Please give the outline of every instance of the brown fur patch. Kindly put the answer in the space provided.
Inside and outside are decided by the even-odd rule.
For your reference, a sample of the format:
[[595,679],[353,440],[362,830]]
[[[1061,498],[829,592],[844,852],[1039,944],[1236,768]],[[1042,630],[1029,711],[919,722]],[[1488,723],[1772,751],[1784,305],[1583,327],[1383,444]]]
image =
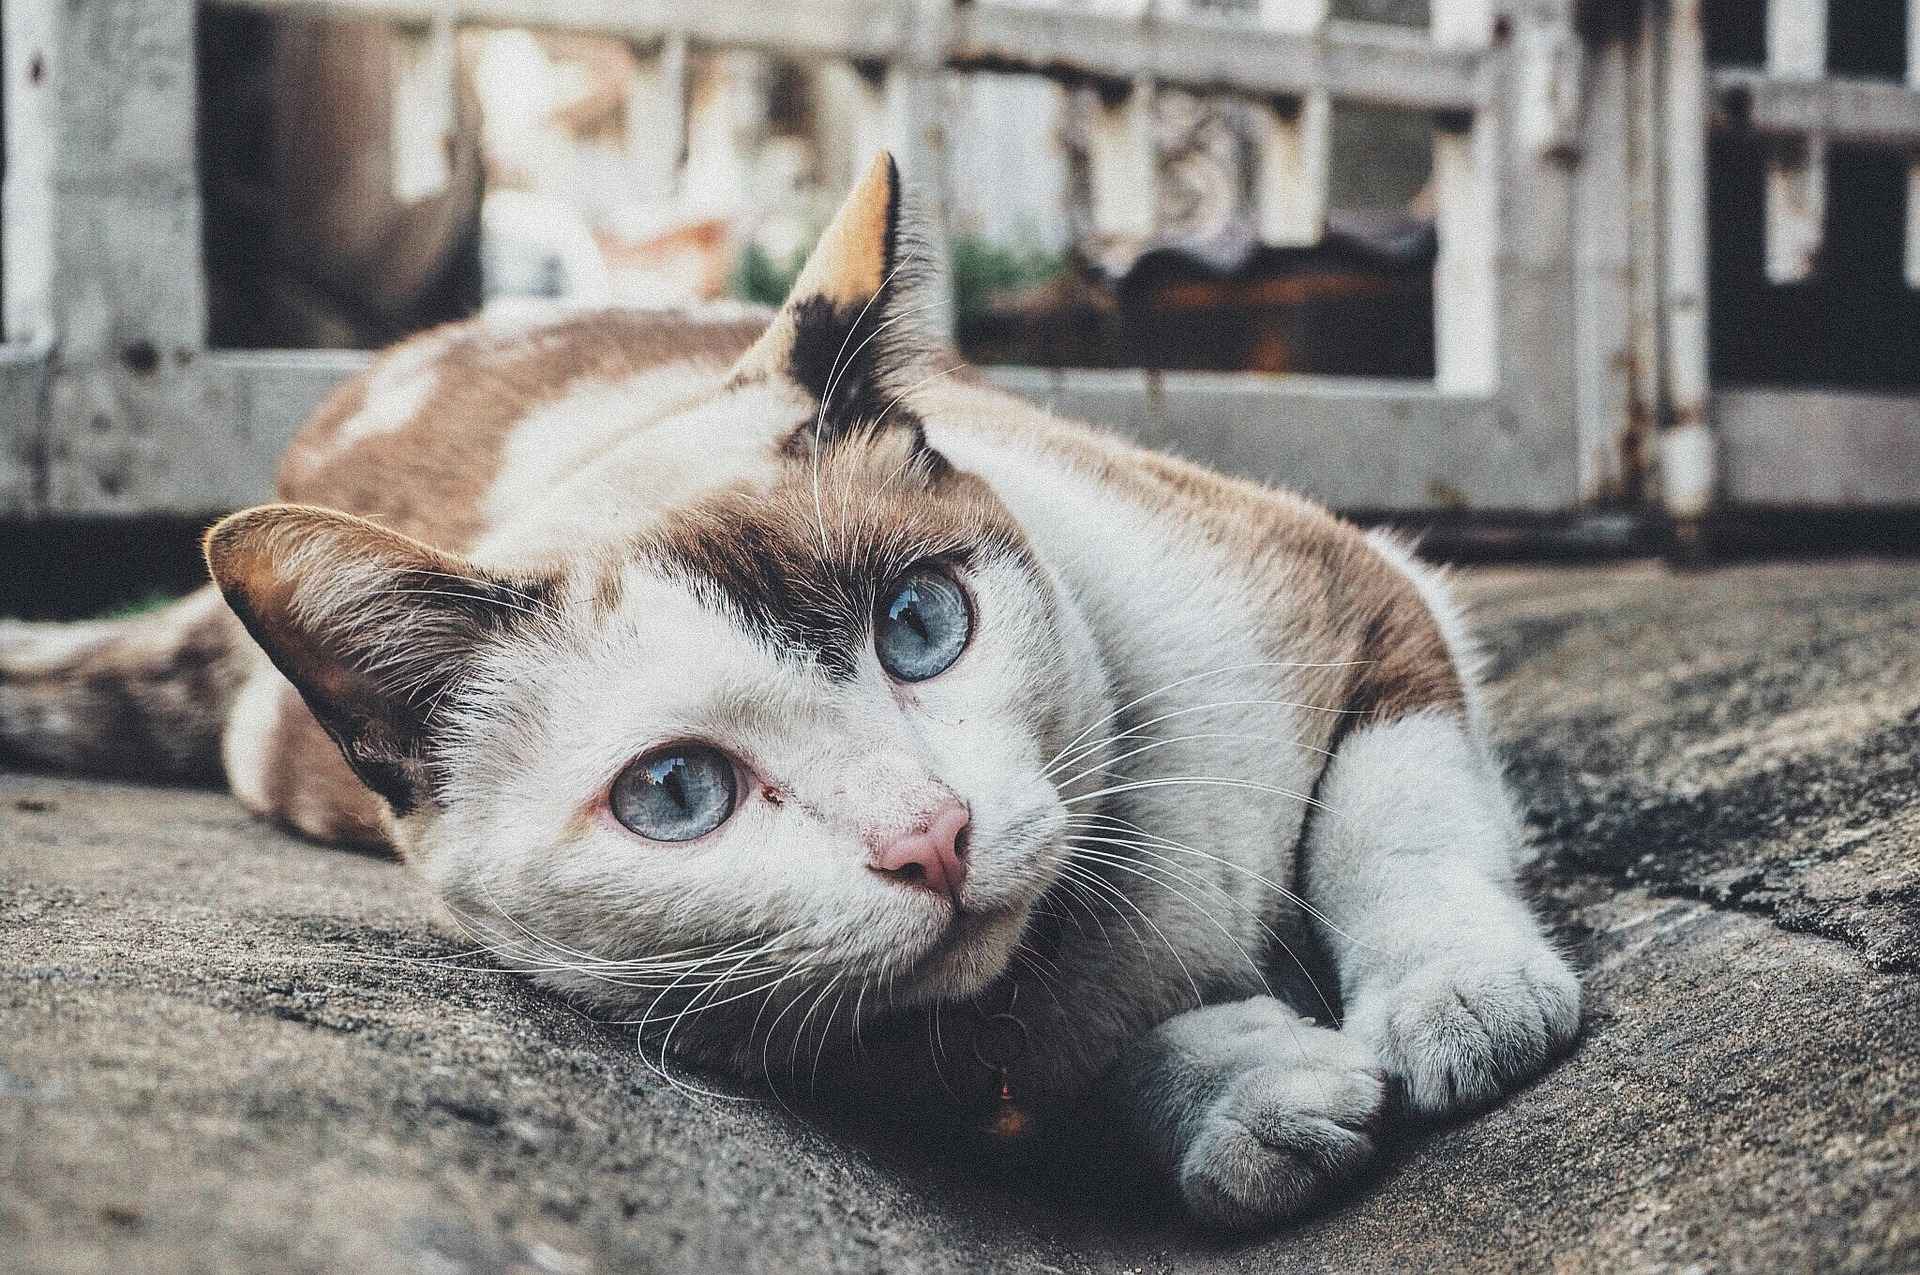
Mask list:
[[246,660],[239,624],[210,587],[157,612],[127,620],[74,625],[0,625],[0,757],[104,775],[205,782],[220,776],[219,743],[225,715],[244,677]]
[[391,846],[384,823],[384,805],[349,768],[335,740],[319,725],[294,688],[286,686],[276,706],[275,726],[269,738],[265,791],[268,809],[260,812],[303,835],[319,841],[369,847]]
[[[533,579],[503,580],[420,542],[353,516],[312,506],[265,506],[230,516],[210,530],[205,541],[209,568],[232,610],[334,740],[356,775],[403,816],[436,795],[430,722],[432,706],[457,686],[478,647],[546,611],[550,583]],[[270,760],[268,773],[285,768],[285,758]]]
[[[586,379],[616,380],[679,361],[712,365],[718,377],[762,332],[759,321],[717,322],[659,313],[608,311],[586,314],[508,338],[489,333],[482,319],[453,324],[418,335],[385,354],[372,368],[340,387],[293,440],[280,468],[279,498],[354,513],[433,545],[458,552],[471,546],[485,531],[482,502],[497,476],[506,440],[527,415]],[[341,435],[368,404],[368,389],[385,369],[416,358],[435,380],[414,414],[396,428],[352,439]]]
[[709,592],[776,651],[804,655],[835,677],[850,676],[867,633],[878,592],[908,567],[923,560],[961,564],[985,557],[1027,558],[1025,537],[981,481],[943,465],[928,467],[915,431],[888,428],[877,434],[857,434],[811,458],[793,462],[773,490],[727,491],[670,515],[642,546],[642,553]]

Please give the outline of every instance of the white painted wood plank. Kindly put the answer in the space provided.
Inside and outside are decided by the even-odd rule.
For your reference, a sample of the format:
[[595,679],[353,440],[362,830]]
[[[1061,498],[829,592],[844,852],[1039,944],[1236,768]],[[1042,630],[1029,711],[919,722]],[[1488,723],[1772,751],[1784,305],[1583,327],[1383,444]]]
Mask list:
[[[1820,133],[1777,142],[1767,158],[1765,184],[1765,274],[1772,284],[1792,284],[1812,276],[1823,243],[1827,187],[1826,138]],[[1767,73],[1774,80],[1815,81],[1825,76],[1827,0],[1766,0]]]
[[1283,103],[1261,102],[1257,109],[1255,201],[1259,237],[1263,243],[1278,247],[1311,246],[1321,241],[1326,225],[1331,174],[1331,100],[1322,92]]
[[1714,398],[1714,420],[1724,448],[1724,496],[1730,503],[1778,507],[1849,508],[1920,505],[1920,457],[1916,453],[1916,423],[1920,421],[1920,399],[1913,396],[1820,390],[1747,388],[1719,391]]
[[644,198],[662,198],[674,191],[686,145],[687,124],[686,120],[688,43],[684,36],[677,35],[664,38],[657,46],[640,54],[627,96],[624,141],[634,191]]
[[996,367],[984,369],[988,381],[1069,417],[1093,422],[1150,447],[1165,449],[1232,473],[1305,492],[1338,508],[1384,511],[1433,509],[1544,512],[1566,509],[1569,495],[1561,480],[1566,456],[1547,454],[1506,424],[1496,399],[1443,393],[1430,384],[1358,378]]
[[1499,190],[1498,137],[1483,117],[1464,130],[1435,129],[1432,183],[1435,202],[1438,248],[1434,271],[1437,385],[1446,393],[1491,394],[1499,384]]
[[1786,79],[1819,79],[1826,73],[1828,0],[1766,0],[1766,62],[1770,76]]
[[[1503,423],[1495,401],[1447,394],[1426,383],[1376,379],[1000,367],[982,369],[988,382],[1074,417],[1104,425],[1148,445],[1163,447],[1237,473],[1294,487],[1343,507],[1374,509],[1470,508],[1545,511],[1565,507],[1550,479],[1559,459],[1542,455]],[[206,356],[210,371],[225,383],[239,424],[256,443],[230,475],[229,506],[260,499],[270,488],[273,457],[336,383],[365,368],[371,356],[357,351],[216,352]]]
[[1164,85],[1265,95],[1328,91],[1338,100],[1434,111],[1471,111],[1485,104],[1494,90],[1480,53],[1491,38],[1491,0],[1442,0],[1443,29],[1456,31],[1438,47],[1425,33],[1367,23],[1329,22],[1321,33],[1267,31],[1235,24],[1187,21],[1161,10],[1150,24],[1115,14],[983,3],[929,10],[891,0],[784,0],[779,4],[721,4],[708,0],[504,0],[217,0],[229,6],[419,20],[447,12],[457,23],[601,32],[644,42],[684,33],[698,48],[749,47],[791,56],[883,61],[902,59],[955,67],[1030,71],[1062,80],[1092,78],[1127,82],[1144,75]]
[[1661,211],[1662,167],[1661,101],[1665,92],[1660,73],[1659,17],[1646,7],[1637,18],[1636,38],[1628,44],[1629,225],[1631,245],[1629,378],[1632,396],[1630,422],[1638,464],[1644,469],[1651,458],[1652,434],[1665,381],[1663,332],[1664,242]]
[[1582,501],[1617,503],[1636,498],[1629,439],[1634,423],[1632,372],[1633,311],[1632,154],[1629,117],[1631,49],[1622,39],[1597,50],[1591,61],[1583,160],[1574,175],[1576,206],[1574,233],[1575,400],[1579,456],[1577,478]]
[[[1329,191],[1331,98],[1323,91],[1301,95],[1255,100],[1255,166],[1253,199],[1257,233],[1264,244],[1280,247],[1310,246],[1319,242],[1324,232]],[[1267,29],[1308,33],[1320,30],[1329,18],[1329,0],[1261,0],[1258,22]]]
[[1436,45],[1451,48],[1483,48],[1492,42],[1494,17],[1492,0],[1430,0],[1430,35]]
[[1306,32],[1318,30],[1330,17],[1330,0],[1261,0],[1258,12],[1259,24],[1269,29]]
[[1782,285],[1802,282],[1814,275],[1824,240],[1827,199],[1827,138],[1815,133],[1801,142],[1778,142],[1765,167],[1764,269],[1769,282]]
[[45,392],[50,360],[50,342],[36,341],[0,345],[0,515],[20,516],[37,512],[45,419]]
[[[1904,270],[1908,287],[1920,288],[1920,158],[1916,158],[1908,167]],[[1920,93],[1920,0],[1907,0],[1907,87]]]
[[1141,77],[1123,95],[1102,95],[1094,106],[1087,140],[1092,217],[1095,234],[1145,239],[1156,225],[1158,160],[1153,123],[1153,81]]
[[1574,29],[1570,12],[1548,10],[1547,16],[1531,14],[1521,17],[1515,52],[1520,80],[1517,109],[1517,129],[1522,146],[1530,153],[1565,160],[1575,158],[1580,148],[1584,90],[1587,76],[1585,47]]
[[453,137],[457,124],[457,70],[456,37],[452,23],[442,16],[424,28],[401,29],[391,33],[392,84],[390,138],[390,184],[394,198],[403,204],[417,203],[441,194],[450,180]]
[[1811,133],[1821,133],[1834,143],[1903,150],[1920,146],[1920,95],[1913,87],[1894,82],[1835,77],[1812,80],[1782,80],[1751,68],[1717,67],[1710,72],[1715,95],[1723,105],[1737,99],[1741,104],[1740,115],[1723,119],[1722,124],[1764,137],[1799,137]]
[[194,11],[189,7],[114,0],[77,5],[60,0],[5,0],[9,164],[6,176],[6,316],[10,337],[56,342],[45,389],[37,483],[41,512],[132,512],[175,507],[200,492],[234,449],[230,428],[205,393],[196,366],[207,328],[199,186],[195,174]]
[[766,100],[761,86],[762,54],[738,49],[705,53],[691,65],[687,114],[687,141],[683,173],[684,195],[691,206],[718,212],[731,212],[747,205],[753,154],[764,132]]
[[1711,508],[1717,484],[1717,450],[1710,419],[1708,345],[1707,133],[1709,96],[1700,0],[1672,0],[1668,15],[1665,72],[1665,319],[1666,355],[1664,360],[1666,420],[1660,438],[1659,458],[1662,498],[1669,514],[1685,527],[1695,525]]
[[[1491,395],[1499,384],[1498,347],[1498,140],[1484,118],[1475,118],[1467,128],[1435,128],[1432,182],[1435,200],[1438,249],[1435,270],[1436,384],[1445,392]],[[1483,49],[1492,41],[1492,0],[1431,0],[1430,37],[1441,48]]]

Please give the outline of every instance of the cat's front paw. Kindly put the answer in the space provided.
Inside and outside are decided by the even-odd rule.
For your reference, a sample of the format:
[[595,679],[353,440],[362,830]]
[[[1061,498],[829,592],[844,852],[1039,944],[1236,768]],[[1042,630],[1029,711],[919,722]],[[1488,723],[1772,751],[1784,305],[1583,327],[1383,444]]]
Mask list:
[[1386,988],[1360,996],[1347,1020],[1346,1029],[1372,1045],[1410,1112],[1427,1117],[1445,1117],[1480,1110],[1537,1073],[1571,1045],[1579,1025],[1580,989],[1577,977],[1560,956],[1542,943],[1520,959],[1493,960],[1462,958],[1429,964]]
[[1360,1042],[1321,1028],[1289,1024],[1273,1041],[1274,1062],[1243,1071],[1211,1099],[1179,1166],[1179,1187],[1187,1207],[1199,1220],[1222,1229],[1249,1230],[1279,1222],[1315,1205],[1359,1173],[1374,1154],[1373,1132],[1383,1100],[1383,1080],[1372,1055]]

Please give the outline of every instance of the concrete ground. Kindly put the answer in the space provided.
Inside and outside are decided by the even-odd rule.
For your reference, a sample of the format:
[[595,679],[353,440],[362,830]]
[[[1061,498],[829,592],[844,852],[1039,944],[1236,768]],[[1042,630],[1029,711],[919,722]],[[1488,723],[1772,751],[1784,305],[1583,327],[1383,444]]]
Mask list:
[[1589,1005],[1580,1048],[1546,1077],[1481,1120],[1407,1134],[1349,1201],[1293,1230],[1222,1244],[1067,1164],[988,1181],[912,1146],[819,1130],[771,1103],[689,1097],[661,1085],[623,1041],[507,977],[405,962],[459,947],[406,874],[390,862],[301,844],[249,821],[225,795],[0,775],[0,1271],[851,1271],[1920,1270],[1920,564],[1859,560],[1674,575],[1652,566],[1481,572],[1470,579],[1489,636],[1512,770],[1529,798],[1542,849],[1538,897],[1586,972]]

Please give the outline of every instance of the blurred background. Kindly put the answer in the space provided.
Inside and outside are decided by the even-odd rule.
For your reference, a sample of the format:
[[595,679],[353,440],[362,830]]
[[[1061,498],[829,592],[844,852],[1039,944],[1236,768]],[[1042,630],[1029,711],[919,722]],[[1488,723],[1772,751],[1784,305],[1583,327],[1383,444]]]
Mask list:
[[0,249],[0,614],[84,613],[194,581],[193,534],[209,515],[270,497],[273,460],[307,411],[372,350],[429,325],[485,312],[507,323],[569,307],[777,304],[842,193],[875,149],[891,147],[924,204],[951,282],[943,324],[960,350],[1006,387],[1200,460],[1300,489],[1360,517],[1423,530],[1440,556],[1715,556],[1785,548],[1910,546],[1920,519],[1920,8],[1906,0],[801,0],[547,0],[5,0],[4,205]]

